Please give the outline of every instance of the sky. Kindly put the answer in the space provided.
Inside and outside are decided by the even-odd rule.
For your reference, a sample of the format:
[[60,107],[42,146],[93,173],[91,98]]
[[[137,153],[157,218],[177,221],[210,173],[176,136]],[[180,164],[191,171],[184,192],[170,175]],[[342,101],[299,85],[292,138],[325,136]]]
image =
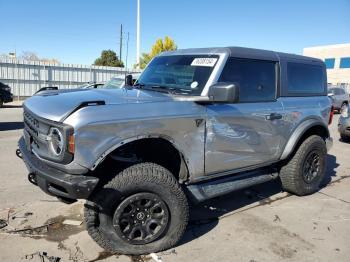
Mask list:
[[[174,39],[179,48],[211,47],[218,46],[238,46],[258,48],[292,53],[301,54],[304,47],[333,44],[350,43],[350,0],[293,0],[289,1],[275,0],[141,0],[141,52],[149,52],[157,38],[162,38],[167,35]],[[126,60],[126,31],[130,34],[128,65],[136,63],[136,0],[0,0],[0,54],[5,54],[16,51],[18,55],[25,51],[31,51],[36,53],[41,57],[55,58],[63,63],[91,65],[104,49],[113,49],[119,54],[119,44],[120,24],[124,24],[124,42],[122,60]]]

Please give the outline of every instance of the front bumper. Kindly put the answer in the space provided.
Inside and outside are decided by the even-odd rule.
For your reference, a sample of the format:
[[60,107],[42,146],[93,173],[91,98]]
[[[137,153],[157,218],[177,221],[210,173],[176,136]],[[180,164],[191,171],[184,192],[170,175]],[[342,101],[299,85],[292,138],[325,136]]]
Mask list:
[[99,179],[95,177],[82,175],[74,175],[65,173],[48,165],[44,163],[32,153],[28,150],[25,141],[23,137],[18,141],[19,151],[20,157],[22,158],[29,172],[29,179],[32,183],[37,185],[45,192],[50,195],[63,198],[72,199],[87,199],[91,194],[94,189],[98,183]]

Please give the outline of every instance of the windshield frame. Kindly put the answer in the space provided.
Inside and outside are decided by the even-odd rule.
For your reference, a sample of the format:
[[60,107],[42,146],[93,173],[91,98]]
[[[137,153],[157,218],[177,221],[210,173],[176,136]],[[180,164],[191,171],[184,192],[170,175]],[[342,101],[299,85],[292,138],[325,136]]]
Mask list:
[[[190,92],[186,94],[171,93],[175,95],[190,96],[200,96],[207,97],[208,95],[209,87],[218,81],[219,77],[224,66],[229,56],[229,52],[212,52],[208,53],[198,52],[194,49],[193,52],[180,53],[179,51],[169,52],[165,52],[153,58],[143,71],[138,79],[142,79],[142,76],[154,59],[161,56],[193,56],[197,57],[204,56],[202,57],[214,56],[218,56],[218,59],[209,76],[202,90],[199,94],[194,94]],[[138,81],[134,85],[140,84]],[[141,84],[143,84],[142,81]]]

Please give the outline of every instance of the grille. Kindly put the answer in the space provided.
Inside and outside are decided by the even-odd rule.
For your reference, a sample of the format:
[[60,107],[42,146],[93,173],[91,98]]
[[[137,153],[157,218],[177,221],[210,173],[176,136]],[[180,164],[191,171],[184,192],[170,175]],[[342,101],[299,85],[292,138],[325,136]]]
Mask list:
[[26,110],[24,108],[24,127],[27,132],[32,136],[38,137],[39,135],[40,124],[38,120]]
[[[25,106],[23,110],[24,132],[24,136],[28,149],[34,153],[38,156],[47,160],[63,163],[68,163],[72,161],[72,156],[70,155],[67,156],[65,153],[58,156],[53,154],[50,148],[50,138],[49,136],[50,128],[55,127],[60,128],[56,124],[49,120],[41,118],[36,115],[29,110]],[[65,137],[65,131],[62,127],[63,136]],[[64,143],[64,149],[66,146]]]

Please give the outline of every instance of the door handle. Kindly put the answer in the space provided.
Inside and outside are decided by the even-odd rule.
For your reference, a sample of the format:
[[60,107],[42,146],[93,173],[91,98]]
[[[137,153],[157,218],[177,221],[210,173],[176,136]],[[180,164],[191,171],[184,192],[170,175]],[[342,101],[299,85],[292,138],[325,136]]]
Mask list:
[[266,116],[266,120],[272,120],[270,121],[275,120],[282,119],[283,115],[282,117],[282,114],[276,113],[271,113],[271,114]]

